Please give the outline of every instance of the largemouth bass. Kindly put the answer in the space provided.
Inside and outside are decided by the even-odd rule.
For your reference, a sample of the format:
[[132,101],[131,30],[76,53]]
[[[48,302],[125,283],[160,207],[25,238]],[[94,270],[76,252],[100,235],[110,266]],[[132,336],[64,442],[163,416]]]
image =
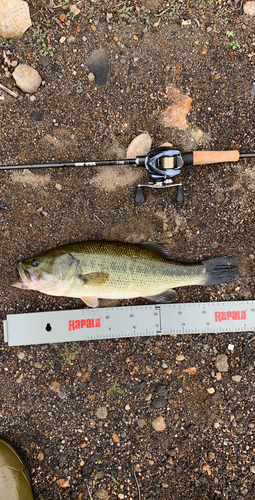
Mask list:
[[167,303],[174,301],[177,295],[173,288],[191,285],[211,285],[228,282],[237,279],[236,264],[236,258],[223,257],[210,259],[197,264],[186,264],[171,261],[168,252],[159,246],[152,244],[135,244],[105,241],[90,241],[64,245],[24,260],[18,264],[20,280],[10,283],[15,287],[39,291],[49,295],[81,298],[89,307],[98,307],[98,298],[117,299],[128,299],[138,297],[145,297],[152,301]]

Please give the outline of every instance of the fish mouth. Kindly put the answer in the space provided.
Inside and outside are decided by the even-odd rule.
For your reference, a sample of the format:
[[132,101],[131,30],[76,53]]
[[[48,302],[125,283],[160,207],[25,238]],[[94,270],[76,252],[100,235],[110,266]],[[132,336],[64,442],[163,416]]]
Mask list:
[[11,286],[13,286],[19,288],[26,289],[31,288],[31,285],[37,285],[38,283],[38,277],[32,269],[27,269],[23,267],[22,262],[18,262],[18,269],[20,277],[20,280],[11,282]]

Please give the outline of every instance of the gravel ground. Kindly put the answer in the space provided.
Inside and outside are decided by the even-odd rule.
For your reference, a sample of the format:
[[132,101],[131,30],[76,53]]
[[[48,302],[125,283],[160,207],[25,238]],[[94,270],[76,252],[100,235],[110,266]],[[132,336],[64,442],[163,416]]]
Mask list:
[[[245,333],[164,337],[11,347],[4,343],[2,334],[0,370],[1,390],[0,434],[12,441],[22,453],[31,472],[35,500],[75,499],[184,499],[201,500],[255,498],[254,342],[250,344],[241,367],[241,357],[247,338]],[[237,149],[247,152],[254,151],[254,83],[255,21],[242,13],[242,2],[203,0],[167,3],[160,0],[149,0],[133,2],[81,1],[75,3],[81,11],[77,17],[70,15],[68,3],[54,0],[57,8],[49,9],[49,1],[31,0],[29,4],[33,25],[20,39],[9,42],[0,39],[1,83],[19,93],[17,100],[0,90],[1,143],[0,160],[1,165],[122,158],[131,140],[142,131],[148,131],[153,140],[153,147],[168,141],[184,151],[204,149]],[[185,190],[185,202],[176,205],[174,190],[146,191],[146,202],[140,206],[133,203],[136,184],[147,178],[144,170],[137,167],[79,168],[1,171],[0,203],[9,209],[0,211],[1,228],[0,277],[1,320],[13,313],[82,308],[84,303],[76,299],[58,298],[11,288],[10,281],[17,278],[17,261],[66,242],[101,238],[135,242],[149,240],[166,244],[174,260],[189,262],[225,255],[237,257],[240,277],[236,282],[207,288],[189,287],[178,289],[178,302],[254,300],[254,160],[230,164],[184,168],[181,177]],[[187,131],[160,125],[160,114],[170,102],[165,90],[170,83],[192,99]],[[33,96],[22,93],[4,73],[3,50],[10,60],[29,64],[39,71],[44,83]],[[91,53],[100,49],[104,50],[106,85],[91,80]],[[197,127],[204,132],[198,143],[190,133]],[[117,305],[146,304],[146,300],[120,301]],[[219,354],[223,355],[223,366],[219,364]]]

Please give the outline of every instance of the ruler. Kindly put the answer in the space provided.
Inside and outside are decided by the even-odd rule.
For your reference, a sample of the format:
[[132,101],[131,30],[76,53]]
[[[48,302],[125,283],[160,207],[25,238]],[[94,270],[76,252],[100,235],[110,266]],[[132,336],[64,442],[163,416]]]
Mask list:
[[164,335],[232,332],[255,332],[255,301],[225,302],[181,303],[105,308],[42,312],[8,315],[4,323],[4,339],[10,346],[65,342],[119,338]]

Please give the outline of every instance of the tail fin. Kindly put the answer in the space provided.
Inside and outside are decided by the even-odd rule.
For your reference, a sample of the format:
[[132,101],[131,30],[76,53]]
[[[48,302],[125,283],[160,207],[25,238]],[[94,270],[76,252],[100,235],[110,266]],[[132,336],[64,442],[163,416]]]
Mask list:
[[237,260],[232,257],[218,257],[220,258],[215,258],[208,260],[202,261],[205,267],[205,281],[202,285],[212,285],[224,283],[236,280],[238,278],[238,274],[236,268],[237,264]]

